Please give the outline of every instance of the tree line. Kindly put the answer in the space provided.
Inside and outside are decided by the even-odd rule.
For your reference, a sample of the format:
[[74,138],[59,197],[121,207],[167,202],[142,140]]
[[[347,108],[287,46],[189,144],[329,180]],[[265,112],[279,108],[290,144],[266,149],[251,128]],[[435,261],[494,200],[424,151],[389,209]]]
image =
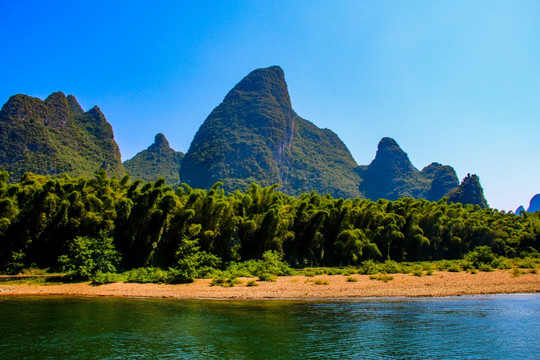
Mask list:
[[540,248],[540,212],[518,216],[512,213],[449,202],[445,198],[437,202],[403,197],[397,201],[335,198],[313,192],[294,197],[280,193],[277,185],[263,187],[253,184],[244,192],[225,193],[218,181],[210,190],[194,189],[185,184],[175,188],[165,185],[164,178],[153,182],[131,180],[129,176],[109,178],[105,170],[99,170],[93,178],[63,176],[58,178],[27,173],[16,183],[10,183],[8,172],[0,172],[0,270],[5,271],[11,267],[30,267],[57,268],[73,246],[75,239],[88,238],[106,244],[107,249],[118,252],[121,268],[126,270],[143,267],[167,268],[194,258],[210,262],[214,266],[224,266],[231,262],[261,259],[267,251],[273,251],[293,267],[332,266],[356,265],[366,260],[422,261],[426,260],[459,259],[478,246],[489,246],[493,253],[511,258],[536,254]]

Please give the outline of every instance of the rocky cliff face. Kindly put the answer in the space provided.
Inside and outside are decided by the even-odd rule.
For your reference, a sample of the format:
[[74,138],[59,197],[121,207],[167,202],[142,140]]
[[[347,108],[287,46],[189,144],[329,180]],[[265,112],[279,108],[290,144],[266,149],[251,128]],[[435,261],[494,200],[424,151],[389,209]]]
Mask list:
[[124,162],[124,166],[128,174],[137,179],[141,179],[145,181],[155,181],[160,177],[164,178],[167,185],[178,185],[180,182],[179,173],[184,153],[173,150],[170,146],[168,141],[164,135],[160,133],[155,136],[154,143],[145,150],[141,151],[132,158]]
[[265,187],[276,183],[281,185],[281,190],[293,195],[312,190],[337,196],[355,197],[360,194],[357,188],[359,178],[355,171],[357,165],[346,147],[332,131],[319,129],[313,124],[299,117],[292,108],[282,68],[274,66],[268,68],[255,70],[238,83],[227,95],[221,104],[213,110],[198,131],[182,163],[180,175],[182,181],[194,187],[208,188],[218,181],[222,181],[226,190],[246,189],[253,181]]
[[112,175],[123,175],[124,171],[118,146],[115,141],[111,125],[97,106],[85,113],[73,95],[66,96],[59,91],[50,95],[45,101],[24,95],[15,95],[10,98],[0,111],[0,168],[9,171],[13,179],[17,179],[28,171],[43,174],[53,175],[67,173],[74,176],[83,175],[91,175],[101,167],[105,167]]

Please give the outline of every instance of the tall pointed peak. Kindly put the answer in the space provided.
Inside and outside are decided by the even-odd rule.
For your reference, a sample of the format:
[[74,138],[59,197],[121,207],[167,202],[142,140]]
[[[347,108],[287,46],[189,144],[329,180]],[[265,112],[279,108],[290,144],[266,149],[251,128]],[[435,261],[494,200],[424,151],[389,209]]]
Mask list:
[[166,149],[170,148],[169,142],[168,141],[163,133],[157,133],[155,137],[154,144],[151,146],[159,149],[166,148]]
[[66,97],[64,93],[62,92],[54,92],[47,97],[44,102],[46,106],[53,107],[60,111],[64,111],[68,109],[68,102]]
[[100,108],[97,105],[93,107],[86,113],[88,113],[94,117],[102,121],[106,120],[104,115]]
[[69,109],[72,114],[83,114],[84,112],[83,108],[81,106],[78,102],[74,95],[73,97],[71,94],[67,96],[68,106],[69,104]]
[[[259,97],[266,97],[271,96],[283,107],[291,108],[291,103],[283,70],[278,66],[273,66],[266,68],[262,68],[254,70],[241,80],[228,94],[225,101],[232,96],[253,94]],[[266,98],[267,102],[270,99]]]
[[55,92],[49,95],[45,100],[46,103],[53,102],[62,101],[66,101],[66,97],[64,93],[60,91],[56,92]]
[[448,201],[450,202],[466,204],[478,205],[482,208],[487,208],[488,204],[485,198],[483,193],[483,189],[480,183],[479,177],[475,174],[466,174],[468,175],[464,178],[459,186],[448,193]]
[[405,153],[394,139],[388,137],[384,137],[379,142],[377,151],[376,156],[372,163],[373,164],[379,163],[380,165],[384,164],[383,166],[391,167],[400,168],[407,171],[416,171],[413,166],[408,157],[407,153]]
[[536,194],[530,201],[529,206],[527,210],[527,212],[535,212],[540,210],[540,194]]
[[378,150],[382,150],[394,148],[399,148],[399,146],[397,142],[392,138],[388,137],[383,137],[380,141],[378,145]]

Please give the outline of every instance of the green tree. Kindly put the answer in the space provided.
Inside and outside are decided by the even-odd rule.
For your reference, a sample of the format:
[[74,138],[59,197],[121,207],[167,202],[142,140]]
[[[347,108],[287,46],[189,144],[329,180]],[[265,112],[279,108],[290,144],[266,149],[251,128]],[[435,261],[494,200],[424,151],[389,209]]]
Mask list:
[[119,263],[121,256],[119,252],[115,250],[112,237],[103,236],[99,238],[81,237],[77,237],[71,240],[68,245],[69,253],[59,257],[59,262],[65,271],[75,278],[84,279],[88,279],[99,273],[110,273],[116,271],[116,265]]

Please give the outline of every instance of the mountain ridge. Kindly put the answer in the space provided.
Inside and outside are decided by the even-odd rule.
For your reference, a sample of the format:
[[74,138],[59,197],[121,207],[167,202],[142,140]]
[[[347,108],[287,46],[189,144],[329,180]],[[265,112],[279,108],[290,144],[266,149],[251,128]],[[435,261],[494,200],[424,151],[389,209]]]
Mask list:
[[66,173],[76,176],[83,175],[91,175],[101,167],[105,167],[112,175],[121,175],[125,173],[121,161],[119,148],[115,141],[112,127],[107,121],[100,109],[96,105],[85,113],[73,95],[66,96],[61,92],[53,92],[45,100],[21,94],[14,95],[5,103],[0,112],[0,167],[10,172],[13,178],[20,178],[27,170],[40,174],[55,175]]
[[61,92],[53,93],[43,100],[20,94],[12,96],[0,111],[0,142],[5,150],[0,152],[0,165],[19,178],[26,170],[51,175],[66,173],[73,175],[91,175],[102,165],[113,175],[129,174],[146,181],[154,181],[159,177],[165,178],[167,184],[174,185],[184,182],[193,187],[208,189],[220,180],[225,191],[246,190],[253,182],[265,187],[278,183],[280,191],[295,196],[311,191],[343,198],[365,197],[373,200],[384,199],[395,200],[402,197],[424,198],[431,201],[437,201],[446,196],[452,201],[470,201],[481,206],[487,206],[478,177],[464,179],[460,185],[454,168],[434,162],[418,170],[393,138],[385,137],[379,141],[374,160],[368,165],[358,165],[349,150],[336,133],[328,129],[321,129],[311,122],[300,117],[293,109],[283,70],[277,66],[253,70],[233,87],[207,117],[198,130],[186,154],[171,149],[166,137],[160,133],[155,136],[154,143],[122,164],[112,128],[97,105],[85,112],[73,95],[66,96]]

